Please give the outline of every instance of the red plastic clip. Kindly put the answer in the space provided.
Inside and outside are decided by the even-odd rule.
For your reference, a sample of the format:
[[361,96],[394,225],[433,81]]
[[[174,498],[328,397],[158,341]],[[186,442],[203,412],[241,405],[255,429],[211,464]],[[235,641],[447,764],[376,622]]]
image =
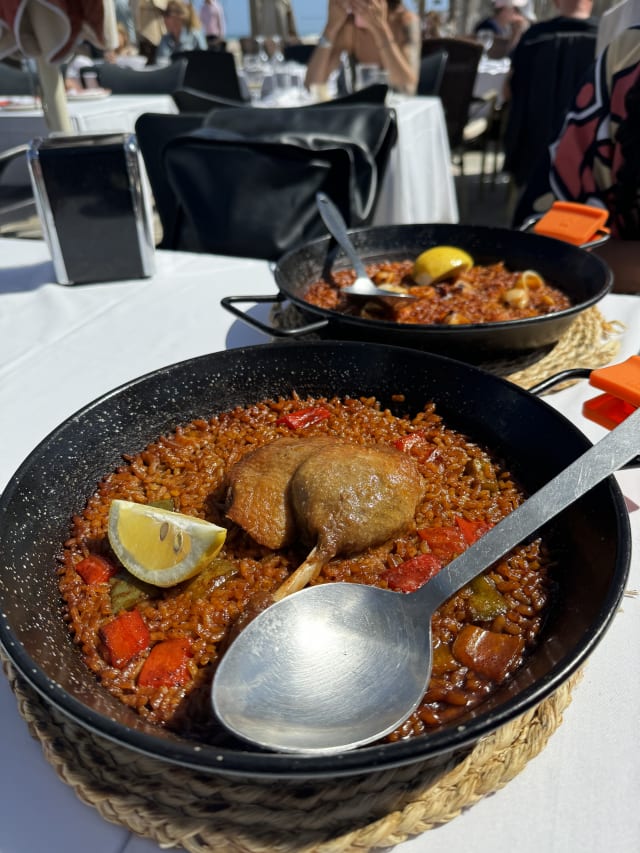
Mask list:
[[589,381],[591,385],[604,391],[604,393],[584,403],[583,408],[583,413],[585,417],[611,430],[640,406],[640,356],[632,356],[625,361],[618,364],[592,371]]
[[556,201],[545,215],[540,218],[533,228],[535,233],[561,240],[580,246],[590,242],[599,233],[610,233],[604,226],[609,216],[608,211],[597,207],[571,202],[564,202]]

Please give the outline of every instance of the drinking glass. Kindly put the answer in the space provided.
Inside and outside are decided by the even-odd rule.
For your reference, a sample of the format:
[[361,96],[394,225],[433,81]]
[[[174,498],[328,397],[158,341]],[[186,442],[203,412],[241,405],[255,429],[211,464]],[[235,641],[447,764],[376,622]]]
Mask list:
[[494,33],[489,29],[482,29],[477,32],[477,37],[478,41],[482,44],[483,48],[483,54],[485,58],[488,57],[488,53],[492,46],[494,41]]
[[243,71],[246,84],[252,101],[255,102],[260,101],[262,97],[264,83],[266,74],[267,64],[262,61],[258,55],[248,55],[244,58],[243,65]]

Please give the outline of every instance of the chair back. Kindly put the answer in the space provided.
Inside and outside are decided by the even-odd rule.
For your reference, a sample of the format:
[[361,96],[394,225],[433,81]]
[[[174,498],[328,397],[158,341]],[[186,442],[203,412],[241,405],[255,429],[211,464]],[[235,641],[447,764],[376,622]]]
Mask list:
[[299,109],[284,108],[258,109],[250,107],[212,110],[205,118],[204,126],[237,134],[249,139],[289,142],[315,149],[341,147],[348,151],[353,164],[351,179],[351,208],[346,220],[351,227],[369,224],[373,218],[382,183],[397,136],[397,121],[395,111],[381,104],[365,103],[330,103]]
[[176,223],[178,218],[176,198],[168,183],[162,158],[164,147],[172,139],[181,134],[187,133],[202,126],[203,114],[186,113],[177,115],[145,113],[138,117],[135,126],[135,130],[141,155],[143,159],[163,233],[162,238],[158,244],[159,248],[170,249],[177,249]]
[[181,60],[186,61],[186,67],[180,88],[185,87],[230,100],[245,101],[242,91],[233,54],[227,51],[209,51],[196,50],[180,52],[174,55],[174,61]]
[[349,214],[351,161],[348,151],[341,147],[318,151],[295,142],[258,141],[210,127],[174,138],[165,146],[163,160],[169,183],[180,205],[177,247],[195,251],[276,260],[285,252],[326,233],[315,203],[316,192],[325,192],[347,218]]
[[422,58],[446,50],[447,59],[439,93],[443,107],[451,150],[459,149],[463,141],[463,132],[468,119],[478,67],[483,51],[482,45],[475,41],[459,38],[440,37],[425,39],[422,44]]
[[193,88],[184,87],[173,93],[172,97],[180,113],[206,113],[213,109],[220,108],[245,106],[245,102],[230,100],[212,95]]
[[35,95],[36,78],[27,72],[19,68],[15,68],[4,62],[0,62],[0,95],[15,96]]
[[358,90],[341,95],[327,101],[321,101],[307,105],[302,109],[317,108],[354,104],[375,104],[384,105],[387,95],[389,87],[386,83],[373,83]]
[[295,62],[302,65],[307,65],[315,49],[316,44],[297,43],[295,44],[286,44],[283,48],[283,54],[285,61]]
[[448,53],[445,49],[425,56],[421,59],[419,77],[417,88],[417,94],[423,96],[439,96],[442,83],[448,58]]
[[545,33],[537,38],[525,41],[518,47],[517,60],[510,81],[511,96],[504,137],[505,155],[504,169],[511,174],[517,186],[525,185],[533,172],[537,160],[544,155],[545,149],[558,135],[567,112],[586,72],[595,60],[596,33],[581,31],[563,31],[554,33]]
[[136,69],[120,66],[106,62],[100,65],[81,69],[80,73],[83,78],[85,73],[92,72],[97,75],[98,82],[101,87],[110,90],[114,94],[171,94],[182,86],[186,67],[186,60],[178,60],[165,67],[150,69]]

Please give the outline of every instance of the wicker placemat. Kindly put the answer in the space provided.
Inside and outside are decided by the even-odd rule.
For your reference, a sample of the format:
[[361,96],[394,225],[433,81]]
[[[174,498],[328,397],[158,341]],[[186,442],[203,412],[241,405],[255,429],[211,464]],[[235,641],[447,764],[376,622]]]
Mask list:
[[580,672],[534,709],[480,741],[473,749],[439,764],[425,762],[363,776],[303,783],[244,782],[175,767],[118,746],[85,730],[44,702],[4,660],[4,667],[18,701],[19,710],[59,777],[73,788],[80,800],[96,808],[103,818],[166,847],[181,847],[192,853],[360,853],[393,846],[453,819],[465,809],[507,784],[545,747],[550,736],[560,724]]
[[[619,336],[625,327],[618,321],[608,321],[596,306],[581,312],[557,343],[551,347],[505,359],[482,362],[480,366],[527,389],[565,369],[581,367],[595,369],[611,362],[619,350]],[[275,328],[289,329],[302,327],[308,321],[295,305],[288,303],[277,304],[272,308],[270,320]],[[569,383],[553,387],[547,394],[559,390]],[[319,335],[313,333],[305,337],[309,339],[320,339]]]

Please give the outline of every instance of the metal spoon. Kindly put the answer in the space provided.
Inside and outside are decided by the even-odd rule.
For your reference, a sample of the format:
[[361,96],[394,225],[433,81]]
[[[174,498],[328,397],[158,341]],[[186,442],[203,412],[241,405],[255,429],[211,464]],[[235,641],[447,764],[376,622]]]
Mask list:
[[346,254],[354,267],[357,277],[352,285],[341,288],[342,292],[352,296],[362,297],[407,298],[415,298],[411,293],[389,290],[376,286],[368,276],[364,265],[357,253],[348,235],[346,224],[338,209],[324,193],[318,192],[316,196],[316,203],[320,214],[327,228]]
[[224,725],[242,738],[273,750],[321,755],[339,752],[369,743],[394,730],[417,707],[427,688],[432,666],[431,616],[444,601],[585,493],[635,456],[640,448],[640,408],[630,416],[414,593],[403,594],[355,583],[325,583],[301,591],[275,603],[253,620],[229,647],[218,668],[212,687],[213,708]]

